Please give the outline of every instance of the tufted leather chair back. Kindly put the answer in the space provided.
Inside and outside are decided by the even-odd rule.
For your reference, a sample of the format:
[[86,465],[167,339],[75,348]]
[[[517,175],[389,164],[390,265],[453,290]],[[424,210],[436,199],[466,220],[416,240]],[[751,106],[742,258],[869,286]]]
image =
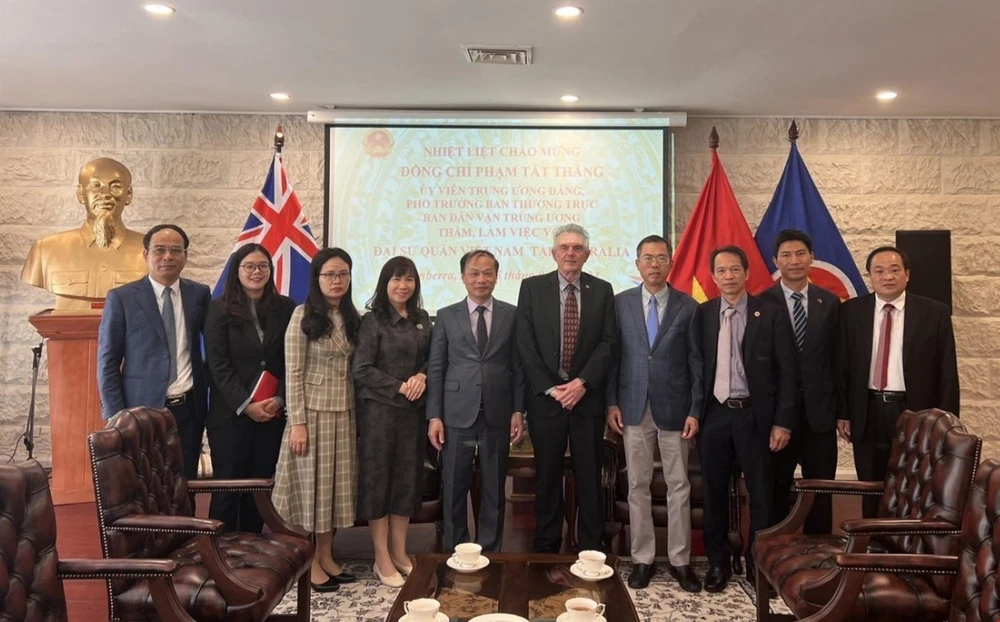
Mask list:
[[36,621],[43,622],[65,622],[67,618],[65,595],[62,584],[57,575],[56,530],[55,515],[46,474],[37,461],[31,461],[21,465],[0,465],[0,620],[7,622]]
[[[91,460],[103,554],[105,558],[165,558],[189,539],[189,535],[122,532],[109,527],[120,517],[135,514],[193,516],[192,507],[183,473],[181,448],[175,420],[169,410],[141,407],[122,411],[109,420],[105,428],[94,432],[89,437]],[[109,583],[114,597],[126,590],[131,584],[131,580],[115,579]]]
[[[905,411],[897,422],[895,439],[889,460],[884,492],[880,503],[879,518],[887,518],[945,520],[960,528],[969,490],[975,477],[981,450],[981,439],[965,430],[964,426],[956,416],[935,408],[918,412]],[[958,554],[959,538],[948,535],[877,537],[890,553],[954,555]]]
[[1000,538],[997,531],[1000,526],[1000,462],[989,458],[980,465],[969,499],[962,525],[962,547],[959,557],[959,571],[951,601],[950,621],[955,622],[979,622],[1000,619],[1000,595],[997,584],[997,560],[1000,555]]

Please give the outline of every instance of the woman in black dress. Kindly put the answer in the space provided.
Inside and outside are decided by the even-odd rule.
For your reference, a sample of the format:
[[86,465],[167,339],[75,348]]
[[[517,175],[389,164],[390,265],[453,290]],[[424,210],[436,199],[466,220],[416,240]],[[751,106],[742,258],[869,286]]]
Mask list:
[[386,586],[401,587],[404,581],[399,573],[408,574],[413,568],[406,550],[406,540],[409,521],[418,512],[421,503],[423,462],[426,445],[426,423],[423,402],[431,329],[429,316],[421,307],[420,280],[414,263],[407,257],[393,257],[383,266],[375,293],[366,306],[371,311],[362,318],[353,363],[356,397],[358,440],[358,519],[368,521],[375,550],[374,572]]

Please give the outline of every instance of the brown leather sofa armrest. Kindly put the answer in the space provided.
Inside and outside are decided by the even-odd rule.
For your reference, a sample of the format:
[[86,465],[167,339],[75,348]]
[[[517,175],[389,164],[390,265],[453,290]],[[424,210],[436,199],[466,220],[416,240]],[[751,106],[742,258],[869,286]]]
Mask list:
[[958,556],[909,554],[838,554],[835,558],[836,563],[839,568],[846,571],[863,572],[906,573],[915,574],[943,574],[950,575],[957,574],[959,566],[959,560]]
[[120,578],[135,579],[159,577],[169,577],[181,566],[177,561],[165,559],[118,559],[63,559],[58,561],[57,572],[60,579],[105,579]]
[[225,527],[224,523],[218,520],[185,516],[157,515],[145,514],[132,514],[120,518],[109,525],[110,529],[133,532],[149,532],[182,533],[193,535],[214,535],[222,533]]
[[944,520],[894,519],[883,519],[851,519],[841,523],[841,528],[847,536],[874,536],[879,535],[892,536],[915,535],[958,535],[962,532],[956,525]]
[[796,481],[794,489],[798,492],[811,492],[821,494],[840,494],[874,496],[880,496],[884,490],[884,483],[871,481],[841,480],[811,479],[801,479]]
[[253,491],[255,505],[265,524],[273,533],[293,536],[305,539],[312,539],[312,534],[301,529],[284,520],[278,513],[269,492],[261,490]]
[[272,491],[274,484],[273,479],[257,478],[259,479],[209,479],[187,480],[189,492],[199,494],[204,493],[227,492],[241,492],[250,493],[258,491]]

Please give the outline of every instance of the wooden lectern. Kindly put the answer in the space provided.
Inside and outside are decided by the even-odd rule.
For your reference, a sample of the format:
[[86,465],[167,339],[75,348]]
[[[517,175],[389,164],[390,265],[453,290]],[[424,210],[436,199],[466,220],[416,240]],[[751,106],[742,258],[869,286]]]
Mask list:
[[88,437],[91,432],[104,427],[97,381],[97,340],[101,313],[76,313],[47,310],[29,317],[29,321],[47,341],[50,407],[51,459],[51,494],[55,505],[93,502],[95,498],[89,452]]

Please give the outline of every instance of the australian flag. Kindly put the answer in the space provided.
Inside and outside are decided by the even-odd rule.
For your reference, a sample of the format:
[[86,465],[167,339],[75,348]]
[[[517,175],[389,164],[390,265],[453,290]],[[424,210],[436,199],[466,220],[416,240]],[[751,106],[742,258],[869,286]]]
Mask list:
[[838,229],[799,153],[796,145],[793,141],[784,171],[771,202],[762,219],[755,235],[755,241],[768,268],[776,279],[779,275],[773,260],[775,239],[780,230],[792,228],[802,230],[812,238],[815,258],[809,274],[810,281],[837,294],[842,300],[867,294],[868,290]]
[[[279,152],[275,152],[263,187],[253,206],[234,247],[234,252],[245,244],[259,243],[272,255],[274,267],[274,280],[279,293],[290,297],[301,305],[308,296],[311,260],[319,250],[298,199],[288,180]],[[232,262],[228,261],[214,289],[213,298],[221,295]]]

